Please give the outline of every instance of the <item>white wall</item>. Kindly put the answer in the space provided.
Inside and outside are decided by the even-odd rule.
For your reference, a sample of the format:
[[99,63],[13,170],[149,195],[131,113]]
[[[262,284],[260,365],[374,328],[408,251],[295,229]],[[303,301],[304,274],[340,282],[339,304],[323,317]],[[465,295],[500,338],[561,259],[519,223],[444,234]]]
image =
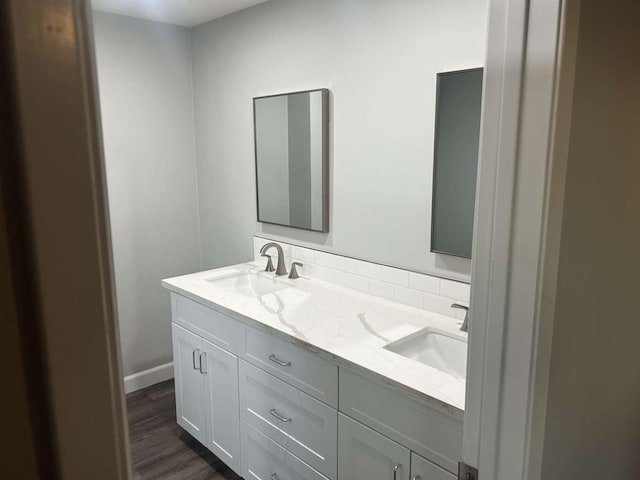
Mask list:
[[[435,90],[436,72],[481,65],[484,57],[486,0],[397,0],[315,0],[311,1],[275,0],[228,16],[190,30],[184,28],[94,11],[98,70],[116,274],[116,283],[125,376],[171,361],[168,298],[159,286],[161,278],[252,259],[252,234],[259,233],[324,250],[460,280],[469,280],[469,261],[429,253]],[[331,233],[315,233],[256,223],[252,97],[322,87],[330,88]]]
[[[256,233],[333,252],[456,279],[469,280],[470,261],[429,253],[436,72],[482,65],[484,59],[487,0],[309,0],[273,0],[192,29],[197,147],[204,268],[223,265],[251,259],[251,234]],[[252,97],[322,87],[330,88],[331,149],[330,162],[331,218],[329,235],[256,223],[252,109]]]
[[638,304],[640,285],[640,143],[637,136],[640,131],[640,37],[638,29],[640,3],[626,0],[606,2],[582,0],[570,145],[560,257],[542,476],[543,480],[585,479],[640,479],[640,310]]
[[169,297],[159,284],[162,278],[195,271],[200,269],[193,102],[190,33],[188,29],[94,11],[94,24],[113,246],[118,310],[124,373],[128,375],[171,361],[170,318]]

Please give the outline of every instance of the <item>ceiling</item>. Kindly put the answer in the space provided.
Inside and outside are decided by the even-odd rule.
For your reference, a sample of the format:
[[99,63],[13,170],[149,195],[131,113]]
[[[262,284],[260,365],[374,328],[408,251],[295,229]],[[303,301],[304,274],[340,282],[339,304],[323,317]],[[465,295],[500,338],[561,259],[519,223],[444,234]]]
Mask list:
[[93,9],[109,12],[188,27],[192,27],[266,1],[268,0],[92,0]]

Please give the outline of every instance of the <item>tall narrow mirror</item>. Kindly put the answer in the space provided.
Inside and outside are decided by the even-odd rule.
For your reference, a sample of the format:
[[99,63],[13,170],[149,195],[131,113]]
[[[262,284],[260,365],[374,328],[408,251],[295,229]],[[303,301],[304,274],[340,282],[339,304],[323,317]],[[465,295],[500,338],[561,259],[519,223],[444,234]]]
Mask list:
[[258,221],[320,232],[328,232],[328,89],[317,90],[254,98],[254,115],[257,201]]
[[433,190],[431,252],[471,258],[480,127],[483,74],[483,68],[467,70],[439,73],[437,81],[437,92]]

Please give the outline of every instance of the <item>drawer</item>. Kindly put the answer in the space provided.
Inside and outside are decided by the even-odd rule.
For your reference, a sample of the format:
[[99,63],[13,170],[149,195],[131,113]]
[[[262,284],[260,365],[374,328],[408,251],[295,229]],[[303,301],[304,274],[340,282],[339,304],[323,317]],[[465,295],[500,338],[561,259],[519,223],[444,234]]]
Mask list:
[[238,334],[237,321],[216,311],[191,300],[171,292],[172,321],[177,324],[189,330],[216,345],[235,354],[238,352]]
[[244,359],[303,391],[337,409],[338,367],[323,359],[303,349],[270,335],[245,327],[241,355]]
[[457,465],[462,453],[463,428],[462,422],[441,413],[420,402],[407,397],[387,387],[355,374],[348,370],[340,368],[340,389],[339,410],[349,416],[416,452],[431,461],[452,472],[457,472]]
[[325,477],[250,425],[243,424],[242,428],[243,476],[245,480],[327,480]]
[[337,461],[337,411],[277,378],[244,361],[240,361],[240,416],[245,423],[256,428],[314,468],[331,479],[336,479]]
[[413,452],[411,454],[411,479],[422,480],[457,480],[457,476],[443,469]]

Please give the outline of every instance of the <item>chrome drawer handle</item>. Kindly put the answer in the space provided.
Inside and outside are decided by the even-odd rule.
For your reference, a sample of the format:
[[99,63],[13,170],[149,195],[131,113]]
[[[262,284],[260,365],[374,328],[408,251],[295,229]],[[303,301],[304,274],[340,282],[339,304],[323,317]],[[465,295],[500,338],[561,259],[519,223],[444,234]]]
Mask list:
[[269,480],[279,480],[279,478],[277,474],[276,473],[272,473],[269,478],[271,479]]
[[400,469],[402,465],[400,464],[396,464],[394,465],[393,474],[393,480],[397,480],[397,473],[399,469]]
[[203,353],[201,354],[200,355],[200,372],[203,374],[207,374],[206,359],[207,359],[206,354],[207,353]]
[[199,349],[195,349],[192,353],[192,357],[193,367],[194,370],[198,370],[200,367],[201,366],[196,366],[196,357],[200,358],[199,355]]
[[288,367],[291,366],[291,362],[287,361],[286,362],[278,359],[274,354],[273,354],[268,357],[272,362],[284,367]]
[[287,423],[292,421],[292,418],[282,416],[282,415],[278,413],[276,409],[271,409],[269,413],[276,418],[282,422]]

